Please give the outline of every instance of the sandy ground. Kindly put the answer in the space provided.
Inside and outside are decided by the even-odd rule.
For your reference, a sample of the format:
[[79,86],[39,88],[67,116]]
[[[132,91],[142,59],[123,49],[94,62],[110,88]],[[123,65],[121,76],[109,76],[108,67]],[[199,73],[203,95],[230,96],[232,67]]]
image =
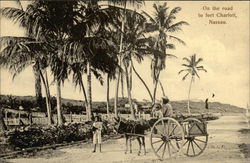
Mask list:
[[208,130],[209,136],[208,145],[206,149],[203,154],[197,157],[188,157],[181,155],[174,158],[168,159],[163,161],[157,160],[153,152],[151,151],[148,137],[146,137],[146,142],[147,154],[142,156],[137,156],[138,145],[136,141],[133,141],[133,154],[124,154],[125,144],[125,140],[123,139],[109,140],[103,143],[103,152],[92,153],[92,144],[84,144],[78,145],[71,147],[65,147],[61,149],[52,150],[48,150],[44,151],[38,155],[30,158],[19,158],[6,160],[6,162],[15,163],[116,163],[120,162],[127,163],[154,163],[167,162],[171,163],[180,162],[201,163],[199,162],[208,163],[215,162],[222,163],[241,163],[250,162],[250,129],[245,117],[242,115],[235,115],[233,116],[223,116],[219,119],[208,123]]

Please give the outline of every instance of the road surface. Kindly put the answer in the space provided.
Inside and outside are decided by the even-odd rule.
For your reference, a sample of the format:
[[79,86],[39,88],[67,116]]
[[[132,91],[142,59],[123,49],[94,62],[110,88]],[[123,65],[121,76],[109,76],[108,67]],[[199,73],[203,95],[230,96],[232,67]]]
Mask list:
[[147,152],[146,156],[137,156],[138,145],[137,141],[133,141],[133,154],[124,154],[125,144],[125,140],[123,139],[107,140],[103,145],[103,153],[92,153],[92,144],[82,144],[71,147],[65,147],[61,149],[51,150],[47,150],[42,152],[36,156],[29,158],[19,158],[6,160],[7,162],[14,163],[121,163],[159,163],[164,162],[173,163],[178,162],[201,163],[199,162],[208,163],[215,162],[222,163],[243,163],[250,162],[250,129],[244,116],[242,115],[237,115],[233,116],[224,116],[220,117],[220,119],[208,122],[208,130],[209,136],[208,145],[206,149],[203,154],[197,157],[188,157],[180,155],[175,158],[170,159],[163,161],[157,160],[153,152],[151,151],[148,137],[146,137],[146,148]]

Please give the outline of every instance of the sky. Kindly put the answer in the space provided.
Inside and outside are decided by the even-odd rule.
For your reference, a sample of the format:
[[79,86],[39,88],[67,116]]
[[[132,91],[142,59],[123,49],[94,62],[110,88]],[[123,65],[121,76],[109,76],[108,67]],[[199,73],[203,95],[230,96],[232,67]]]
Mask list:
[[[177,6],[183,8],[177,16],[176,21],[184,20],[191,25],[182,27],[183,31],[173,34],[186,42],[186,46],[176,44],[176,49],[170,52],[178,57],[166,59],[166,69],[161,72],[160,79],[167,95],[172,100],[182,100],[187,99],[190,77],[182,82],[182,76],[177,73],[182,69],[183,57],[188,57],[194,54],[203,59],[202,64],[208,72],[199,72],[200,79],[196,78],[191,90],[191,99],[197,99],[204,100],[208,97],[210,101],[216,101],[230,104],[242,107],[246,107],[249,102],[249,45],[249,2],[245,1],[241,2],[232,1],[222,2],[215,1],[211,2],[189,2],[172,1],[168,2],[170,9]],[[35,95],[34,82],[34,76],[32,72],[32,68],[28,68],[17,76],[13,81],[12,76],[7,70],[1,68],[0,81],[0,94],[25,95]],[[24,32],[19,26],[1,17],[1,28],[0,32],[1,36],[23,36]],[[139,73],[146,82],[151,90],[153,90],[153,85],[150,70],[150,58],[145,58],[141,64],[136,63],[135,66]],[[62,91],[62,97],[65,98],[83,100],[83,94],[71,83],[71,76],[64,84]],[[139,100],[150,99],[146,90],[138,78],[133,73],[133,80],[132,97]],[[97,80],[93,80],[92,93],[94,101],[106,101],[106,85],[101,86]],[[144,6],[140,10],[146,11],[153,16],[153,1],[146,1]],[[216,13],[231,14],[236,14],[237,17],[221,18],[223,17],[216,17]],[[52,96],[56,96],[56,87],[50,76],[51,83],[50,87]],[[16,6],[13,2],[1,1],[1,7],[11,6],[12,7]],[[110,97],[114,97],[115,91],[115,82],[111,81]],[[209,20],[226,21],[227,24],[209,24]],[[158,86],[157,97],[159,100],[163,93]],[[214,18],[205,17],[206,12],[208,14],[215,14]],[[219,7],[220,11],[212,11],[212,7]],[[203,17],[198,17],[198,13],[203,14]],[[233,10],[222,10],[222,8],[228,8]],[[86,87],[86,76],[84,76],[85,84]],[[212,93],[216,95],[212,99]],[[164,3],[162,1],[157,3]],[[126,90],[124,92],[126,96]]]

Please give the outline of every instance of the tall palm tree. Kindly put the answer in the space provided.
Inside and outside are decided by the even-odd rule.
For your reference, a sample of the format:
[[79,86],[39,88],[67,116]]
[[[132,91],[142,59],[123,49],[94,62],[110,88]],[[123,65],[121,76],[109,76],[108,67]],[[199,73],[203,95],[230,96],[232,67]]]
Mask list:
[[[119,11],[122,13],[121,20],[121,25],[120,29],[121,29],[120,35],[119,52],[119,64],[121,67],[122,61],[122,57],[123,47],[124,31],[124,27],[126,19],[127,5],[137,6],[136,7],[138,8],[142,6],[144,2],[141,0],[113,0],[115,1],[111,1],[110,0],[111,4],[122,6],[122,10]],[[115,117],[116,116],[117,118],[118,114],[117,109],[118,101],[119,85],[120,81],[121,71],[118,71],[117,78],[115,93],[114,104]]]
[[13,75],[13,79],[27,67],[31,65],[38,68],[39,74],[38,74],[41,78],[45,88],[46,96],[46,101],[48,120],[48,124],[52,124],[51,117],[51,105],[49,99],[50,95],[49,94],[49,90],[48,83],[46,83],[46,79],[45,79],[43,74],[42,71],[43,69],[45,72],[46,66],[46,60],[47,60],[44,54],[45,49],[44,48],[46,47],[44,43],[36,43],[36,40],[32,38],[26,37],[18,37],[10,36],[12,37],[5,36],[7,37],[1,37],[0,40],[1,47],[3,47],[2,51],[0,53],[0,66],[8,69]]
[[36,1],[31,4],[33,8],[35,8],[39,17],[37,17],[36,22],[39,26],[32,27],[36,31],[38,36],[43,36],[43,40],[49,43],[53,50],[48,53],[50,57],[50,65],[54,79],[57,89],[57,107],[58,125],[63,123],[62,111],[61,104],[62,104],[61,99],[61,87],[64,81],[68,76],[68,66],[66,60],[64,56],[65,52],[64,45],[68,39],[72,31],[74,24],[77,20],[74,19],[74,16],[78,14],[74,10],[78,2],[79,1],[49,1],[44,0],[40,1]]
[[[39,74],[39,70],[37,65],[36,67],[34,64],[33,69],[33,71],[35,79],[35,90],[36,102],[39,108],[42,108],[42,93],[41,82],[41,78]],[[22,4],[20,0],[14,0],[19,8],[17,9],[20,9],[23,14],[25,12],[23,8]],[[9,19],[13,20],[12,21],[16,19],[18,15],[13,15],[13,17]],[[26,33],[27,37],[28,37],[31,35],[28,33]],[[4,17],[4,12],[3,15]],[[7,15],[6,17],[8,17]]]
[[170,33],[177,32],[183,30],[180,28],[184,25],[188,25],[188,23],[184,21],[182,21],[175,23],[174,20],[176,19],[176,15],[181,9],[180,7],[176,7],[169,12],[169,6],[168,8],[166,1],[163,5],[158,5],[154,4],[153,7],[155,11],[153,17],[152,17],[145,12],[142,13],[147,17],[149,22],[148,22],[146,27],[148,32],[152,33],[153,32],[157,32],[157,36],[153,37],[154,39],[154,44],[153,46],[158,49],[161,53],[161,55],[154,55],[152,59],[151,66],[153,82],[155,83],[153,95],[153,103],[155,103],[157,87],[159,80],[160,76],[160,72],[166,67],[165,62],[167,56],[172,56],[174,55],[167,54],[166,51],[167,48],[173,49],[175,45],[167,43],[171,40],[174,40],[183,44],[186,44],[182,40],[174,36],[169,34]]
[[76,88],[79,84],[80,91],[82,91],[84,99],[84,105],[86,110],[88,107],[88,102],[87,95],[84,84],[83,83],[83,74],[85,70],[86,64],[84,63],[79,63],[75,62],[77,63],[70,64],[70,69],[72,70],[73,74],[73,78],[72,80],[74,84],[75,82],[75,86]]
[[[58,34],[62,34],[62,30],[54,28],[57,22],[57,25],[60,24],[60,27],[64,28],[63,24],[59,23],[59,21],[54,21],[56,23],[51,26],[50,21],[54,19],[55,20],[56,15],[58,17],[62,16],[62,12],[53,13],[53,8],[56,8],[57,6],[54,2],[42,1],[33,1],[28,5],[26,10],[14,8],[7,8],[1,9],[1,15],[11,19],[15,22],[17,22],[26,29],[27,37],[25,38],[8,37],[2,38],[3,44],[7,44],[7,48],[3,49],[2,55],[3,59],[6,55],[12,55],[16,62],[14,62],[7,58],[4,58],[11,63],[12,61],[12,64],[2,62],[3,65],[7,66],[11,69],[15,70],[16,72],[20,72],[34,61],[36,70],[39,70],[39,61],[42,55],[40,51],[36,51],[35,46],[34,49],[27,45],[32,43],[34,44],[38,43],[39,44],[43,43],[47,44],[48,40],[47,34],[49,36],[53,36],[56,34],[60,38]],[[58,105],[60,111],[60,98],[58,98]],[[57,80],[58,86],[60,89],[60,81]],[[36,55],[29,54],[33,51]],[[46,89],[46,93],[48,93],[48,85]],[[48,113],[48,117],[50,117],[50,113]],[[15,52],[19,55],[14,55]],[[60,91],[58,91],[58,92],[60,97]],[[45,80],[42,81],[46,84]],[[45,102],[48,102],[47,98]],[[49,118],[49,124],[51,119]],[[55,14],[59,13],[59,15]],[[60,112],[58,115],[60,116]],[[68,13],[64,14],[67,15]],[[46,39],[43,38],[47,37]],[[46,109],[50,110],[49,108]],[[19,65],[16,64],[19,63]],[[42,75],[42,73],[39,74]]]
[[[107,76],[106,83],[106,94],[107,92],[106,98],[106,102],[107,114],[111,113],[110,112],[110,81],[116,79],[116,75],[117,71],[122,71],[118,64],[118,57],[119,41],[119,34],[114,26],[117,25],[113,22],[110,27],[106,28],[104,28],[101,32],[102,37],[104,37],[104,38],[112,43],[112,46],[109,47],[113,47],[112,49],[108,50],[109,48],[106,47],[106,51],[107,49],[110,56],[111,55],[113,59],[113,61],[108,57],[103,58],[104,61],[109,63],[108,64],[109,66],[107,67],[111,66],[106,73],[106,78]],[[122,93],[123,95],[123,86],[122,75],[121,75]],[[113,18],[114,19],[117,17]]]
[[[62,38],[68,37],[66,35],[69,31],[73,21],[72,16],[72,7],[75,3],[75,1],[70,2],[68,1],[59,2],[53,1],[48,1],[42,0],[44,1],[32,1],[27,7],[26,11],[18,9],[6,8],[1,11],[6,17],[14,19],[15,22],[19,22],[21,26],[25,27],[27,31],[29,37],[33,38],[37,42],[43,42],[50,46],[53,50],[47,53],[49,57],[52,61],[56,61],[55,64],[51,62],[50,66],[53,66],[51,70],[55,70],[54,75],[55,80],[57,84],[58,96],[57,100],[58,116],[58,122],[60,123],[62,118],[60,112],[61,108],[61,104],[60,91],[61,80],[63,80],[64,75],[63,71],[57,71],[60,70],[59,65],[54,65],[57,63],[62,64],[58,59],[60,58]],[[59,57],[56,57],[57,54]]]
[[[115,63],[116,57],[113,56],[113,60],[107,59],[108,63],[104,61],[106,61],[107,57],[108,59],[111,53],[112,55],[114,50],[109,50],[114,46],[111,46],[112,42],[110,38],[106,36],[107,31],[107,27],[109,27],[113,22],[112,18],[114,14],[113,11],[116,12],[113,8],[108,7],[103,9],[98,3],[98,1],[87,1],[86,4],[82,4],[85,6],[85,17],[87,18],[87,22],[85,18],[82,22],[86,25],[85,29],[86,29],[85,35],[84,37],[88,40],[85,42],[86,46],[84,49],[85,53],[88,55],[87,60],[87,73],[88,107],[88,115],[90,119],[92,115],[91,113],[92,107],[91,101],[92,103],[91,76],[92,72],[101,82],[102,84],[101,75],[97,72],[100,71],[109,72],[111,71],[106,69],[112,66],[111,70],[114,70],[113,63]],[[100,60],[102,57],[102,61]],[[105,63],[107,64],[102,64]]]
[[190,74],[191,76],[191,77],[188,93],[188,113],[191,114],[190,109],[190,98],[191,86],[194,81],[196,76],[199,78],[201,77],[198,75],[198,71],[202,71],[207,72],[207,70],[203,68],[205,67],[198,64],[204,60],[202,58],[198,58],[197,60],[196,55],[195,53],[194,55],[190,56],[190,58],[184,58],[182,59],[186,61],[187,62],[181,65],[185,67],[186,68],[179,71],[179,74],[183,73],[181,72],[186,72],[182,79],[184,81]]
[[134,59],[140,62],[142,61],[144,56],[146,56],[147,52],[147,38],[144,36],[145,30],[144,26],[145,20],[143,16],[134,11],[127,11],[126,16],[126,23],[124,26],[124,41],[123,46],[124,51],[122,54],[122,59],[125,72],[126,81],[127,87],[127,93],[130,107],[131,115],[132,118],[135,118],[131,92],[132,90],[132,70],[135,69],[133,66],[132,60]]

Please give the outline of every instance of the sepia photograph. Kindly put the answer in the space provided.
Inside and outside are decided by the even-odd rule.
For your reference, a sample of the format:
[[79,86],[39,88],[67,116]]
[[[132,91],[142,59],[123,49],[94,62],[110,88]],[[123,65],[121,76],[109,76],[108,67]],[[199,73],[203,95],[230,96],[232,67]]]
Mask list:
[[0,0],[0,163],[161,163],[246,163],[250,162],[250,57],[250,2],[246,0],[235,1],[229,0],[205,1],[197,0],[192,1],[182,0],[77,0]]

